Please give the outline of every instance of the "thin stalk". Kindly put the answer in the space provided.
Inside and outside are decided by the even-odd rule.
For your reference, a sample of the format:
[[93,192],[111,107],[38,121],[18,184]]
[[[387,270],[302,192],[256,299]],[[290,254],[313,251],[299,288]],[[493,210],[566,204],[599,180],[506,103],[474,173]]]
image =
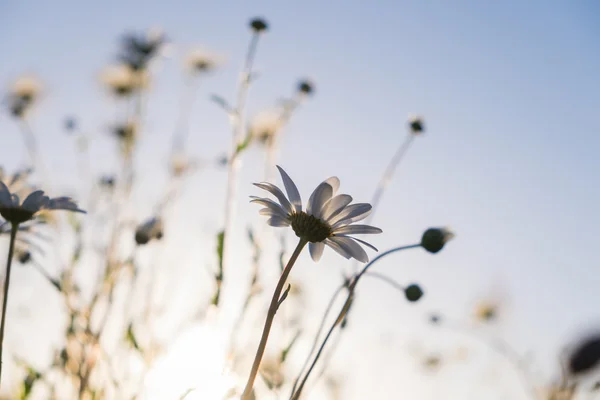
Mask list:
[[192,112],[194,101],[196,97],[195,92],[197,81],[195,76],[191,75],[186,75],[186,79],[184,85],[185,86],[181,95],[180,112],[176,128],[173,134],[172,145],[172,150],[173,154],[179,151],[183,151],[185,148],[185,144],[189,135],[190,120]]
[[24,141],[31,160],[32,166],[39,171],[40,174],[45,185],[50,185],[43,161],[40,154],[38,150],[37,141],[34,132],[29,124],[26,119],[22,118],[21,121],[21,129]]
[[296,391],[291,393],[290,400],[298,400],[307,381],[322,354],[325,347],[336,327],[342,322],[352,303],[356,286],[363,275],[367,272],[369,268],[381,259],[391,254],[404,250],[420,247],[420,244],[415,244],[411,245],[397,247],[386,251],[380,254],[371,261],[365,265],[361,271],[355,275],[348,288],[348,295],[335,321],[331,326],[318,351],[314,358],[312,363],[309,369],[304,376]]
[[217,274],[217,285],[215,299],[215,305],[218,305],[220,292],[228,259],[228,246],[231,235],[227,234],[231,231],[235,215],[235,202],[237,195],[237,190],[240,165],[238,145],[242,141],[245,134],[246,125],[245,118],[245,108],[248,90],[249,89],[253,63],[259,38],[259,33],[254,33],[251,39],[246,57],[238,90],[235,114],[233,121],[233,133],[232,148],[228,162],[228,176],[226,190],[225,204],[223,250],[223,259],[219,266],[219,270]]
[[328,316],[338,296],[343,288],[348,286],[344,283],[337,288],[329,302],[327,306],[314,339],[310,350],[304,363],[301,368],[292,388],[292,394],[296,391],[300,378],[304,372],[310,361],[311,357],[315,350],[318,344],[318,340],[325,325]]
[[511,363],[518,373],[520,379],[524,389],[532,395],[532,399],[536,399],[538,396],[538,391],[529,373],[523,364],[523,362],[519,354],[506,342],[500,338],[496,337],[488,337],[474,329],[470,329],[458,323],[447,322],[443,325],[453,331],[464,334],[478,341],[494,351]]
[[293,266],[298,258],[303,249],[308,242],[304,239],[300,239],[299,243],[294,251],[280,277],[272,297],[261,338],[251,370],[241,399],[244,400],[251,400],[255,380],[257,376],[262,358],[265,351],[268,338],[275,315],[280,304],[281,293]]
[[1,380],[2,366],[3,344],[5,328],[5,324],[9,289],[11,268],[14,251],[16,236],[18,231],[19,223],[11,223],[11,229],[9,249],[6,267],[6,274],[4,284],[3,300],[2,309],[2,315],[0,325],[0,382]]

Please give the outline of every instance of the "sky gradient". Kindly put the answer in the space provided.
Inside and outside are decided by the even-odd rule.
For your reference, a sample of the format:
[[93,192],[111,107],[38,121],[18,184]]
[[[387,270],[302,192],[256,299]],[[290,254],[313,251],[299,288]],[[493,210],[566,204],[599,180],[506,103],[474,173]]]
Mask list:
[[[320,181],[334,174],[342,180],[342,190],[360,201],[368,201],[390,157],[406,135],[406,119],[411,112],[425,116],[426,133],[415,140],[372,221],[385,232],[372,242],[381,250],[418,241],[426,227],[448,225],[458,234],[455,241],[435,257],[419,250],[382,261],[376,268],[403,283],[420,282],[427,295],[414,306],[378,281],[364,281],[351,327],[332,366],[339,376],[348,378],[342,399],[396,399],[400,391],[412,399],[497,399],[523,396],[517,377],[505,373],[507,363],[476,345],[472,362],[450,364],[434,376],[421,372],[414,346],[432,349],[454,343],[472,343],[461,336],[432,331],[426,327],[427,312],[438,311],[458,319],[470,319],[476,299],[501,293],[505,313],[496,330],[523,353],[531,351],[542,383],[558,372],[551,367],[562,345],[599,321],[597,283],[600,277],[597,255],[600,194],[600,121],[597,116],[600,103],[600,27],[597,23],[600,6],[592,1],[472,2],[368,2],[178,1],[161,3],[108,1],[87,6],[75,1],[54,2],[0,1],[0,84],[7,85],[21,73],[35,73],[48,88],[33,122],[50,169],[59,173],[59,184],[77,179],[72,155],[64,155],[71,144],[61,128],[64,116],[76,115],[85,131],[92,135],[93,170],[106,171],[114,160],[106,128],[115,114],[97,79],[102,68],[113,61],[118,37],[126,31],[161,27],[175,43],[170,57],[161,63],[149,101],[140,160],[157,160],[143,179],[148,188],[139,201],[141,218],[153,207],[142,200],[160,191],[154,183],[166,163],[165,136],[172,133],[183,83],[180,55],[197,44],[227,57],[227,64],[199,87],[191,124],[190,153],[205,158],[227,151],[230,132],[226,115],[207,98],[213,92],[231,99],[249,36],[246,23],[253,16],[264,16],[272,26],[259,45],[256,68],[261,75],[249,93],[250,116],[292,92],[298,78],[308,77],[316,83],[316,95],[301,107],[286,130],[278,161],[296,182],[305,198]],[[194,232],[209,236],[220,224],[224,173],[210,169],[192,178],[180,210],[207,210],[186,220],[179,246],[194,246]],[[309,305],[319,312],[338,283],[344,260],[328,251],[323,260],[315,265],[305,253],[294,272],[308,286]],[[260,192],[248,183],[263,180],[261,153],[255,148],[246,157],[241,181],[237,240],[243,242],[245,222],[258,220],[256,207],[247,203],[246,196]],[[4,113],[0,119],[2,165],[9,169],[22,165],[26,157],[17,126]],[[27,284],[25,272],[19,271],[14,280]],[[212,242],[198,245],[212,252]]]

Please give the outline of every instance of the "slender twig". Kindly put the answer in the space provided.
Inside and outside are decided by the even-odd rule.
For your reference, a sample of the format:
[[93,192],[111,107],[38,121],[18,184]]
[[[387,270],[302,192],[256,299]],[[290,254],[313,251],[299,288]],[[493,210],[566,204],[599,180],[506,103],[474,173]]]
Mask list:
[[217,287],[215,290],[214,303],[218,306],[220,292],[224,277],[224,271],[227,267],[230,235],[228,234],[232,228],[235,215],[235,204],[237,193],[238,178],[240,166],[240,162],[239,158],[240,152],[238,147],[245,135],[246,126],[245,117],[245,108],[248,91],[250,84],[253,64],[260,34],[256,32],[252,36],[248,49],[237,94],[237,100],[233,117],[233,130],[232,147],[228,163],[228,174],[225,201],[225,208],[223,236],[223,245],[222,258],[217,275]]
[[5,328],[5,324],[9,289],[11,269],[16,237],[18,231],[19,223],[12,223],[11,228],[10,241],[7,261],[6,266],[6,273],[4,283],[3,300],[2,309],[2,313],[0,325],[0,382],[1,380],[2,366],[3,360],[3,345]]
[[346,300],[339,313],[335,321],[331,326],[317,353],[314,358],[312,363],[309,369],[304,376],[296,391],[291,393],[290,398],[292,400],[297,400],[299,399],[305,384],[312,372],[336,327],[342,322],[348,311],[352,303],[356,286],[363,275],[367,272],[370,267],[381,259],[389,255],[399,251],[420,247],[422,244],[413,244],[415,245],[402,246],[391,249],[380,254],[364,266],[362,270],[354,276],[348,288],[348,294]]
[[270,331],[281,297],[281,293],[292,268],[304,247],[308,241],[304,239],[300,239],[298,244],[280,277],[272,297],[261,338],[251,370],[242,396],[242,400],[251,400],[254,384],[266,346]]
[[318,329],[313,341],[311,348],[308,353],[305,361],[301,368],[295,381],[292,388],[291,392],[294,393],[301,377],[309,363],[312,356],[318,344],[319,339],[330,311],[335,303],[335,301],[343,289],[348,286],[345,282],[337,288],[330,300],[326,308]]
[[475,329],[469,329],[468,327],[456,322],[444,320],[443,326],[450,330],[466,335],[478,341],[494,351],[508,361],[519,373],[520,380],[526,390],[531,394],[533,399],[537,398],[538,394],[538,391],[527,369],[524,365],[520,355],[505,341],[501,338],[497,337],[489,337],[480,332]]

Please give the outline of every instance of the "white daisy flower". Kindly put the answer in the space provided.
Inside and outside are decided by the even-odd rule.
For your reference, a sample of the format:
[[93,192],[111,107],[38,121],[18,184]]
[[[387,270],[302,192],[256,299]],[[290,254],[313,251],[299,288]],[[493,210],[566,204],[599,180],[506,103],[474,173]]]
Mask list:
[[26,199],[21,203],[18,195],[10,192],[7,186],[0,180],[0,215],[12,224],[19,224],[33,219],[36,214],[44,210],[66,210],[84,213],[70,197],[60,197],[51,199],[40,190],[35,191],[28,195]]
[[337,177],[332,177],[319,184],[310,197],[305,211],[302,210],[302,201],[296,185],[282,168],[278,166],[288,197],[278,187],[270,183],[255,183],[256,186],[267,191],[276,197],[279,203],[267,198],[252,197],[252,202],[265,206],[259,213],[269,217],[267,224],[276,227],[286,227],[291,226],[297,236],[309,242],[309,248],[312,259],[317,262],[321,257],[325,244],[347,259],[354,258],[361,262],[368,262],[368,257],[361,244],[377,251],[375,247],[364,241],[350,236],[357,234],[377,234],[383,232],[378,228],[367,225],[352,225],[368,216],[372,208],[370,204],[364,203],[350,204],[353,198],[346,194],[335,195],[341,183]]

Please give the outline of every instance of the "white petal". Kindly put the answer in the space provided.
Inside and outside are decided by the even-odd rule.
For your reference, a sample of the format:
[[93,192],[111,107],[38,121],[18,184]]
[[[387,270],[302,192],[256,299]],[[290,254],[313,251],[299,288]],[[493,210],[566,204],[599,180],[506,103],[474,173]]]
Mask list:
[[350,220],[352,221],[343,224],[347,224],[346,225],[364,218],[371,212],[372,206],[367,203],[358,203],[350,205],[345,208],[336,216],[327,221],[332,226],[336,224],[341,221]]
[[3,206],[8,207],[12,206],[11,194],[7,186],[1,181],[0,182],[0,205]]
[[307,207],[307,213],[317,218],[320,218],[321,213],[323,205],[331,199],[333,194],[333,189],[331,185],[327,182],[323,182],[318,185],[311,195]]
[[326,221],[336,215],[340,212],[352,201],[352,197],[346,194],[342,194],[335,196],[328,202],[324,206],[321,214],[321,218]]
[[336,242],[333,242],[331,239],[327,239],[323,242],[337,252],[339,254],[344,257],[344,258],[349,259],[353,256],[343,248]]
[[38,211],[42,208],[48,203],[49,199],[47,196],[45,196],[43,191],[37,190],[29,195],[24,201],[22,205],[24,209],[34,213]]
[[272,217],[272,216],[276,216],[280,218],[287,219],[287,215],[282,209],[278,210],[274,210],[270,208],[267,207],[260,210],[259,209],[259,214],[262,215]]
[[334,176],[325,180],[325,182],[329,184],[332,188],[333,190],[333,194],[335,194],[339,188],[340,186],[340,179]]
[[364,263],[368,261],[368,256],[363,248],[358,243],[353,240],[353,238],[340,236],[335,236],[330,238],[331,241],[336,243],[346,251],[354,258],[359,261]]
[[360,234],[377,234],[382,233],[382,229],[368,225],[347,225],[336,229],[332,232],[335,234],[345,235]]
[[[377,252],[378,252],[378,249],[369,243],[355,237],[352,237],[350,238],[364,245]],[[344,237],[348,237],[350,236],[344,235],[338,235]]]
[[289,200],[295,209],[296,213],[300,213],[302,210],[302,203],[300,194],[296,186],[292,180],[286,172],[279,166],[277,166],[283,181]]
[[282,207],[290,213],[293,213],[294,211],[289,201],[280,189],[276,186],[270,183],[263,182],[261,183],[254,183],[254,185],[273,194],[279,201]]
[[323,242],[319,242],[315,243],[309,243],[309,249],[311,257],[313,261],[318,262],[320,259],[322,255],[325,246]]
[[264,198],[254,198],[249,202],[259,204],[271,209],[275,212],[280,212],[286,215],[288,215],[288,213],[283,209],[281,205],[277,203],[270,199]]
[[274,227],[286,227],[290,225],[289,221],[287,219],[276,217],[278,216],[273,216],[267,220],[267,224]]

